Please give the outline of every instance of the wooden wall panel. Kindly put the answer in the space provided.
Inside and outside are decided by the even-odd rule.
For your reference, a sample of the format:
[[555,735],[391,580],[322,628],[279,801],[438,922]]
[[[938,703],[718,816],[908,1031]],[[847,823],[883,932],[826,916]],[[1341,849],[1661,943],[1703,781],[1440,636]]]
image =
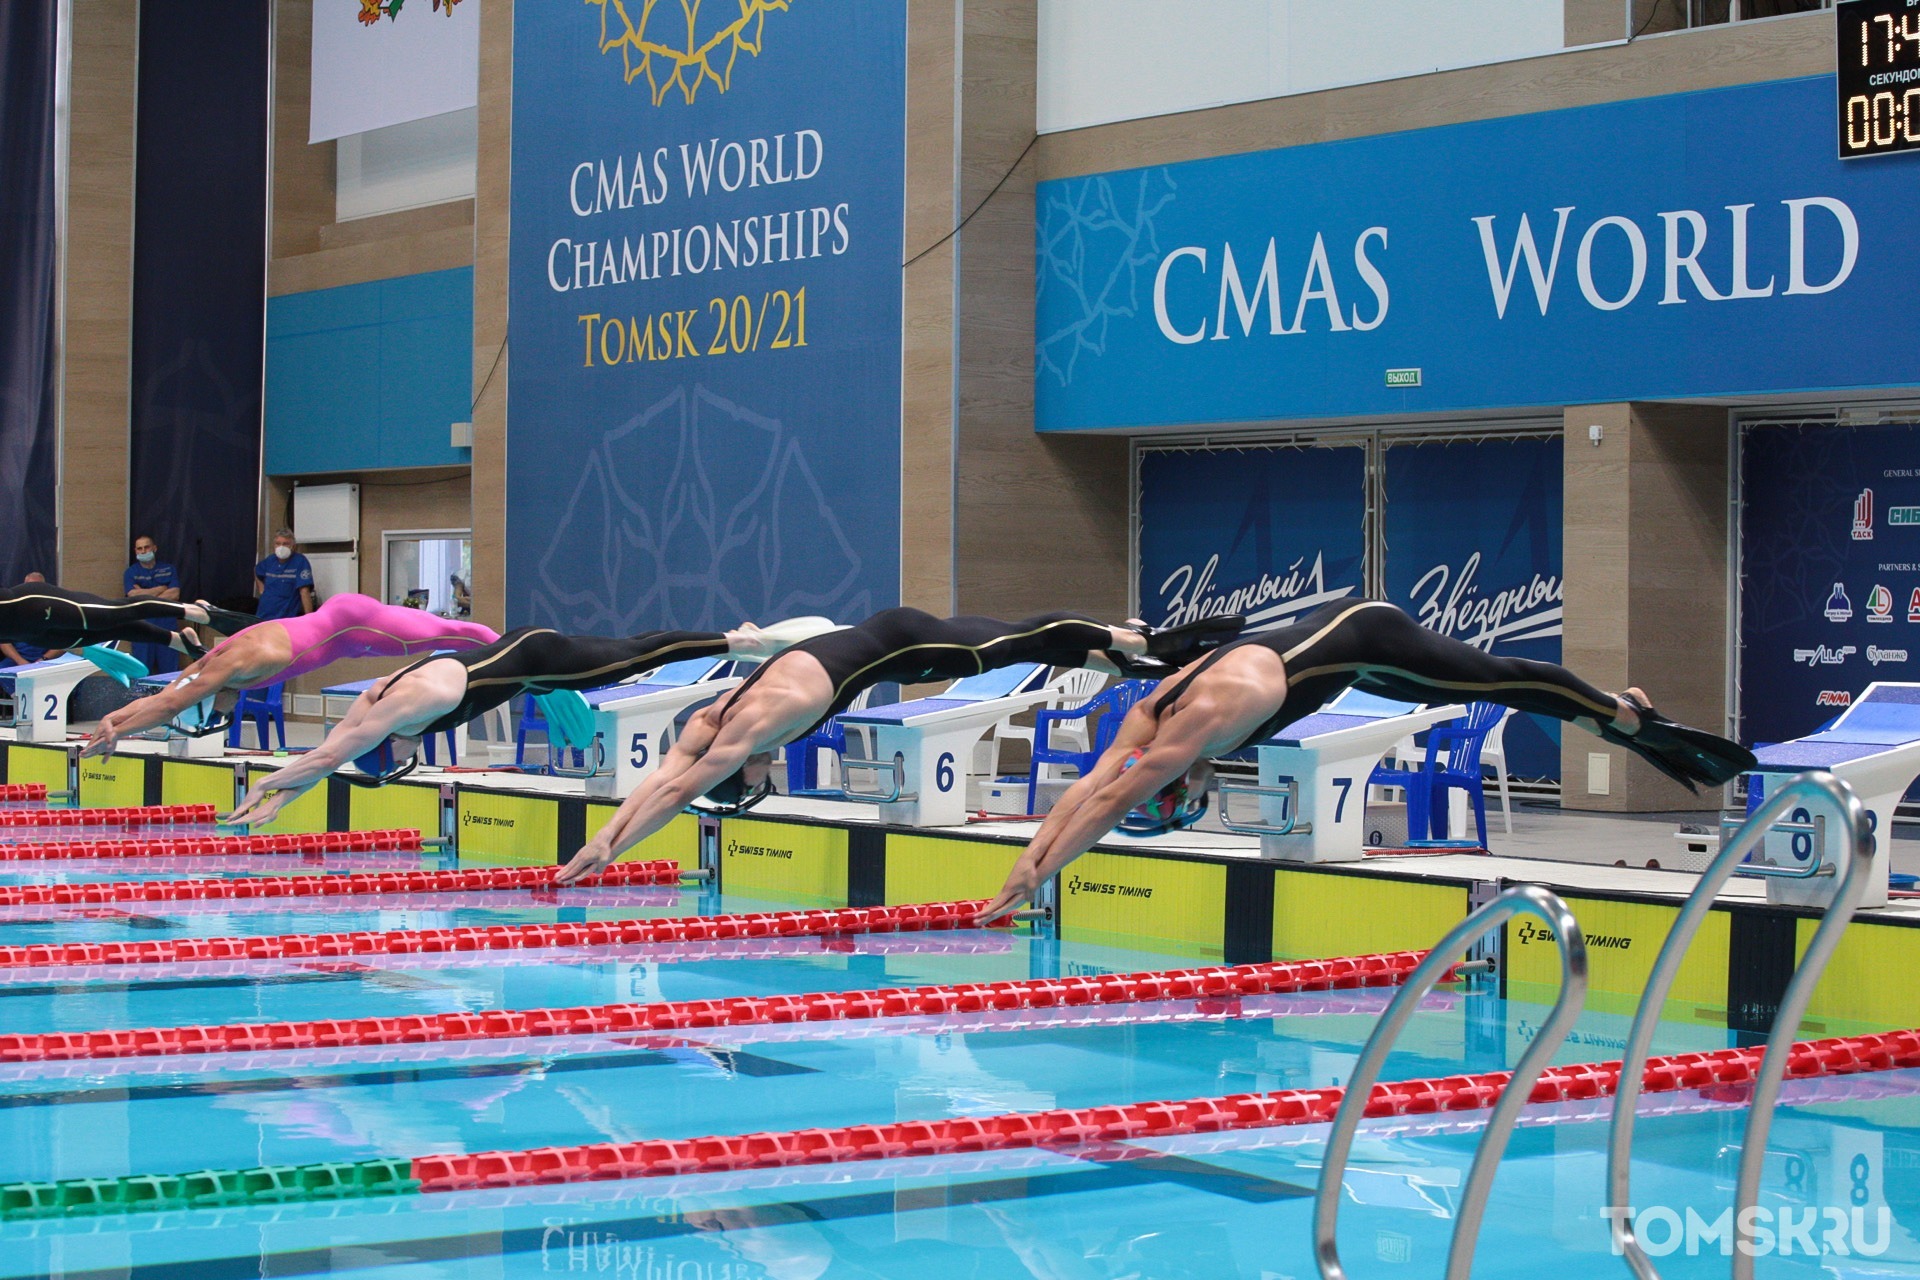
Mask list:
[[312,253],[322,248],[321,233],[334,219],[335,143],[308,144],[310,129],[312,0],[277,0],[274,21],[274,75],[273,168],[271,183],[271,257],[279,258]]
[[127,528],[132,274],[137,0],[73,0],[63,347],[60,564],[56,580],[75,589],[118,596],[130,552]]
[[938,614],[950,613],[954,604],[955,432],[957,414],[956,321],[958,242],[947,237],[959,215],[957,126],[960,106],[954,70],[958,41],[956,0],[909,0],[906,169],[903,253],[912,263],[903,272],[901,602]]
[[474,619],[500,629],[505,612],[504,587],[506,480],[506,394],[511,354],[507,350],[508,246],[512,123],[512,52],[513,0],[488,0],[482,9],[478,115],[478,165],[474,219],[474,290],[473,384],[475,393],[471,510],[474,533]]
[[[1563,662],[1587,680],[1610,691],[1638,684],[1670,718],[1716,730],[1725,725],[1726,628],[1729,450],[1726,409],[1648,403],[1572,406],[1565,411],[1565,585]],[[1562,735],[1563,806],[1612,811],[1667,811],[1711,807],[1712,799],[1697,800],[1629,753],[1575,729]],[[1591,796],[1587,789],[1589,754],[1610,756],[1611,793]],[[1601,425],[1605,436],[1598,448],[1588,442],[1590,426]]]

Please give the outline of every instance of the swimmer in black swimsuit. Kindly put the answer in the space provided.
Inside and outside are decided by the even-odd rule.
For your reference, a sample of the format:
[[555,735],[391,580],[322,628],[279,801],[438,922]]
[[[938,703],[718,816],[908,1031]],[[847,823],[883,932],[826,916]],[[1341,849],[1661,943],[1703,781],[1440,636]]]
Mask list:
[[1137,623],[1115,628],[1071,613],[1050,613],[1011,623],[975,615],[942,619],[913,608],[885,609],[855,627],[805,640],[757,670],[743,684],[694,716],[658,770],[642,782],[607,825],[562,869],[562,885],[598,873],[631,846],[663,826],[696,798],[703,796],[735,811],[767,793],[771,751],[803,736],[850,705],[861,691],[883,682],[915,683],[956,679],[1024,662],[1138,674],[1172,669],[1238,634],[1242,618],[1213,619],[1161,632]]
[[210,622],[224,631],[237,631],[256,622],[253,616],[216,609],[204,604],[162,600],[154,598],[110,600],[36,581],[0,590],[0,642],[29,644],[53,651],[93,644],[109,644],[121,641],[144,642],[173,647],[177,651],[200,656],[179,634],[157,624],[157,620],[205,625]]
[[1006,914],[1142,804],[1162,830],[1191,824],[1203,810],[1210,760],[1270,737],[1281,728],[1313,713],[1348,686],[1417,704],[1484,700],[1574,723],[1636,752],[1664,774],[1690,787],[1722,784],[1756,765],[1752,754],[1732,741],[1666,720],[1637,688],[1618,696],[1601,692],[1556,664],[1495,656],[1422,627],[1403,611],[1386,602],[1353,600],[1328,604],[1296,623],[1224,644],[1131,709],[1109,751],[1057,801],[999,894],[980,915],[982,922]]
[[760,628],[748,624],[726,633],[673,631],[643,633],[629,638],[573,637],[544,628],[520,628],[489,645],[454,654],[422,659],[371,686],[321,744],[291,766],[262,776],[235,811],[221,821],[235,825],[267,823],[289,802],[348,763],[357,763],[372,782],[389,782],[412,770],[411,757],[426,736],[453,728],[520,695],[600,688],[675,661],[704,657],[767,658],[789,644],[834,628],[827,618],[799,618]]

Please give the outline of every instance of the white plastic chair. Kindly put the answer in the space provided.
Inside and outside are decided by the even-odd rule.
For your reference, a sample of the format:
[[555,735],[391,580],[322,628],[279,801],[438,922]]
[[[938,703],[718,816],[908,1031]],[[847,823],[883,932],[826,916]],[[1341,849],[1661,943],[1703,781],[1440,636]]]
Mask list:
[[[1086,668],[1065,668],[1055,673],[1044,687],[1049,699],[1033,708],[1055,710],[1080,706],[1097,694],[1108,683],[1106,673]],[[1012,740],[1024,741],[1031,753],[1035,742],[1035,728],[1003,722],[982,740],[991,753],[986,756],[986,776],[993,776],[997,768],[999,743]],[[1061,745],[1077,744],[1084,752],[1087,744],[1087,726],[1083,722],[1070,725],[1056,725],[1054,732]],[[975,770],[980,773],[980,755],[976,749]]]
[[1514,714],[1513,709],[1509,708],[1489,734],[1481,749],[1480,758],[1482,765],[1493,768],[1498,781],[1505,834],[1511,835],[1513,831],[1507,759],[1504,747],[1504,734]]

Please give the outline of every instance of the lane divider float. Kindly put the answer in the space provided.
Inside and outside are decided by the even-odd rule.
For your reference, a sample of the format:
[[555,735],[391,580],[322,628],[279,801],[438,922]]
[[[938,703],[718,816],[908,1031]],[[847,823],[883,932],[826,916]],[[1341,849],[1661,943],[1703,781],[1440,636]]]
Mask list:
[[155,839],[126,838],[9,844],[0,844],[0,861],[67,859],[118,859],[159,857],[243,856],[340,852],[417,852],[423,849],[423,836],[416,828],[363,831],[234,836],[182,837]]
[[47,783],[7,783],[0,785],[0,802],[17,802],[46,801],[48,790]]
[[586,922],[244,937],[173,938],[123,942],[46,944],[0,947],[0,968],[143,964],[208,960],[297,958],[561,948],[766,937],[792,937],[875,932],[973,928],[973,918],[986,901],[809,911]]
[[46,826],[63,827],[209,824],[215,821],[217,810],[215,804],[197,805],[151,806],[0,811],[0,827]]
[[[553,867],[479,868],[448,870],[270,875],[229,878],[69,883],[0,886],[0,907],[94,905],[124,902],[211,901],[538,889],[555,887]],[[683,875],[677,861],[617,863],[580,887],[673,884]],[[419,832],[374,833],[410,837],[419,846]],[[260,841],[288,837],[249,837]],[[306,852],[275,849],[256,852]]]
[[847,992],[830,992],[522,1010],[498,1010],[330,1020],[0,1035],[0,1063],[349,1047],[620,1033],[655,1033],[717,1028],[1200,999],[1400,985],[1425,957],[1422,951],[1352,957],[1143,973],[1095,975]]
[[[1008,1114],[759,1133],[315,1164],[18,1183],[0,1186],[0,1220],[378,1197],[1026,1149],[1063,1149],[1181,1135],[1331,1122],[1345,1091],[1333,1087]],[[1797,1043],[1789,1056],[1787,1078],[1835,1076],[1920,1066],[1920,1030]],[[1394,1117],[1480,1110],[1491,1107],[1511,1078],[1509,1071],[1376,1084],[1369,1096],[1366,1117]],[[1763,1050],[1742,1048],[1650,1059],[1644,1077],[1649,1094],[1749,1086],[1759,1073]],[[1619,1062],[1547,1067],[1528,1095],[1530,1104],[1577,1102],[1608,1096],[1615,1090]]]

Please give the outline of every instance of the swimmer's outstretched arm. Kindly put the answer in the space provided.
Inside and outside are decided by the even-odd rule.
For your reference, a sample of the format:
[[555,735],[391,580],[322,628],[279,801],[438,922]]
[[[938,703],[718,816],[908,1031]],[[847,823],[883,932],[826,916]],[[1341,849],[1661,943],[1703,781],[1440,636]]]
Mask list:
[[213,652],[189,665],[169,684],[154,694],[136,699],[103,718],[81,753],[83,758],[94,756],[111,756],[120,738],[169,722],[202,700],[220,692],[232,682],[252,674],[240,652],[227,648]]
[[694,715],[657,770],[641,782],[604,827],[558,872],[557,883],[567,885],[601,872],[634,844],[661,829],[690,803],[746,763],[753,750],[762,720],[747,709],[723,719],[720,713],[730,699],[730,695]]
[[[1046,816],[1039,831],[1016,862],[999,894],[975,918],[983,924],[1021,906],[1042,884],[1114,828],[1129,810],[1187,771],[1201,756],[1206,742],[1179,724],[1177,716],[1165,724],[1157,721],[1145,703],[1130,709],[1114,742],[1091,771],[1074,783]],[[1125,763],[1135,750],[1145,752],[1129,768]]]
[[219,819],[225,825],[262,824],[272,820],[286,805],[360,755],[376,747],[402,727],[423,723],[458,701],[457,690],[449,700],[435,682],[417,680],[419,672],[411,672],[407,681],[396,684],[392,676],[364,692],[321,744],[285,768],[265,775],[252,787],[234,812]]

